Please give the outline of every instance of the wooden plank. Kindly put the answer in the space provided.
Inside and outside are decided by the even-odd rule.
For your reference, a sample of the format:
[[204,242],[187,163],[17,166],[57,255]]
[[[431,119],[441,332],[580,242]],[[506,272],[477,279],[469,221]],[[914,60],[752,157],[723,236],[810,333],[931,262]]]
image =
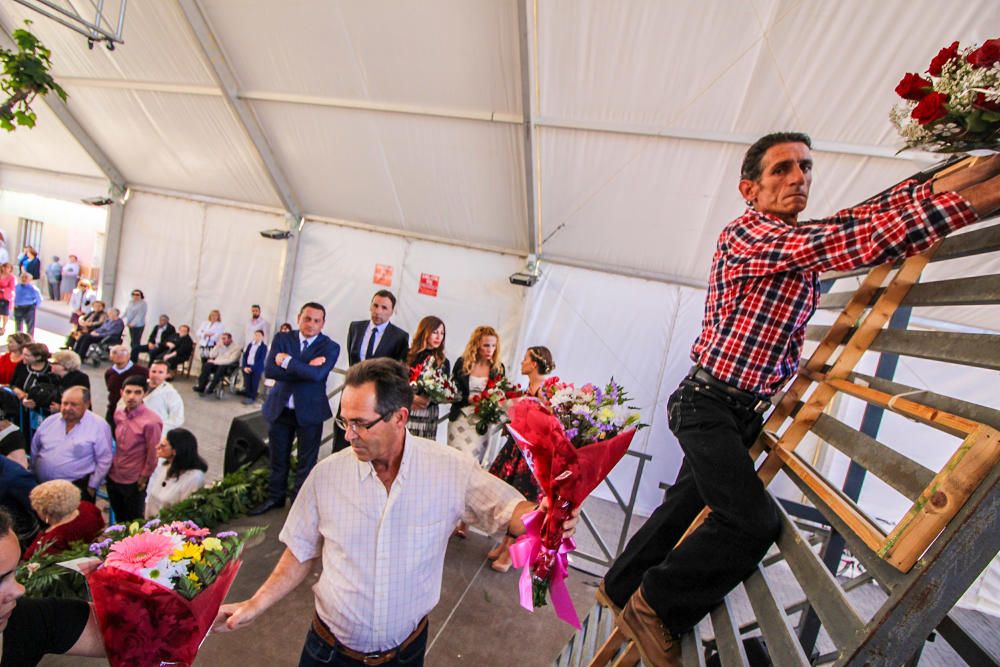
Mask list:
[[782,524],[782,531],[777,543],[785,559],[835,645],[841,646],[854,639],[863,629],[864,623],[847,599],[839,584],[807,542],[784,510],[779,505],[779,514]]
[[934,540],[1000,460],[1000,432],[982,425],[975,433],[969,435],[924,493],[889,535],[879,554],[903,572],[908,572],[930,544]]
[[767,642],[768,651],[775,667],[804,667],[810,664],[795,635],[788,618],[773,596],[770,583],[764,570],[759,567],[743,583],[762,632]]
[[615,625],[612,631],[590,662],[588,667],[605,667],[614,657],[626,642],[627,638],[623,635],[618,627]]
[[720,663],[726,667],[748,667],[748,660],[739,631],[735,623],[730,597],[727,595],[723,600],[711,613],[711,620],[716,640],[716,646],[719,653]]
[[919,399],[920,403],[955,415],[969,420],[988,425],[1000,431],[1000,410],[995,409],[933,392],[922,390],[900,383],[856,372],[852,372],[848,377],[856,384],[870,387],[891,395],[920,391]]
[[963,438],[977,430],[981,426],[977,423],[925,405],[915,400],[919,395],[909,397],[893,396],[869,387],[864,387],[845,379],[832,379],[825,383],[840,391],[875,405],[936,428],[952,435]]
[[912,501],[916,500],[934,477],[934,472],[867,435],[826,414],[821,414],[812,428],[815,434],[873,474],[907,498]]
[[629,642],[625,649],[615,662],[613,663],[613,667],[635,667],[639,662],[641,658],[637,647],[634,643]]
[[884,330],[870,346],[872,351],[895,353],[901,355],[995,370],[1000,370],[1000,335],[923,331]]
[[705,658],[702,643],[702,623],[697,623],[690,632],[684,634],[681,638],[681,661],[684,667],[705,667]]
[[[967,306],[1000,304],[1000,274],[968,277],[915,284],[901,304],[916,307],[941,306]],[[843,308],[853,295],[853,292],[829,292],[821,297],[819,309],[832,310]]]
[[817,473],[795,453],[784,449],[779,443],[772,450],[769,459],[773,457],[785,464],[785,472],[791,477],[798,477],[837,515],[844,521],[852,532],[856,535],[871,549],[877,551],[882,547],[886,537],[876,524],[867,517],[848,499],[827,480]]

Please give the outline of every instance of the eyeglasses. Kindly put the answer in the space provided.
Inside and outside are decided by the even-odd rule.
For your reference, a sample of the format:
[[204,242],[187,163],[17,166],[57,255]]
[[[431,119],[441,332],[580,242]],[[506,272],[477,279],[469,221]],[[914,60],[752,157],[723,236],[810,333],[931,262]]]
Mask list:
[[364,422],[355,420],[347,421],[339,417],[335,419],[335,424],[346,432],[352,431],[357,435],[362,435],[379,423],[387,419],[390,415],[383,415],[369,422]]

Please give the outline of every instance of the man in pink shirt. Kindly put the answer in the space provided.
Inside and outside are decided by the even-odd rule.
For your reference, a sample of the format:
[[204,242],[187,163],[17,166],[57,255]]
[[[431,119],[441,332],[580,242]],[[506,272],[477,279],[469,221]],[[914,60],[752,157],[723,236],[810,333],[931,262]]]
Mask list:
[[143,518],[146,484],[157,463],[156,447],[161,439],[163,425],[160,417],[144,405],[144,398],[147,391],[147,379],[143,376],[128,376],[121,389],[125,407],[114,412],[116,450],[108,476],[107,486],[109,498],[116,522],[122,523]]

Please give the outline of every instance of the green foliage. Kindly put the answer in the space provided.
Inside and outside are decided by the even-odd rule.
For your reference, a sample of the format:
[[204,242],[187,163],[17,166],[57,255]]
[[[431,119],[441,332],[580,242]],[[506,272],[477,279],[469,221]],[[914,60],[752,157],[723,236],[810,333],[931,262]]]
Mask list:
[[[54,91],[62,100],[66,100],[67,94],[63,88],[57,84],[49,72],[51,68],[51,52],[28,29],[17,29],[11,34],[17,46],[17,52],[0,48],[0,64],[2,64],[2,76],[0,76],[0,90],[9,97],[0,107],[0,127],[8,131],[12,131],[18,126],[35,127],[37,116],[30,106],[37,94],[45,95]],[[30,26],[32,21],[25,21],[25,26]]]
[[[164,508],[157,517],[164,523],[190,519],[200,526],[212,529],[245,514],[248,510],[266,499],[269,473],[269,468],[248,469],[244,467],[222,478],[212,485],[196,492],[180,503]],[[85,579],[77,573],[59,565],[62,561],[92,556],[88,543],[78,542],[71,545],[69,549],[50,556],[35,556],[18,566],[16,578],[24,585],[28,597],[57,597],[87,599]],[[240,544],[264,532],[262,528],[257,527],[242,531]],[[141,525],[137,522],[127,528],[129,534],[137,533]],[[196,593],[195,582],[188,582],[192,587],[191,591]],[[231,540],[223,540],[228,548]],[[296,468],[293,460],[290,469]]]

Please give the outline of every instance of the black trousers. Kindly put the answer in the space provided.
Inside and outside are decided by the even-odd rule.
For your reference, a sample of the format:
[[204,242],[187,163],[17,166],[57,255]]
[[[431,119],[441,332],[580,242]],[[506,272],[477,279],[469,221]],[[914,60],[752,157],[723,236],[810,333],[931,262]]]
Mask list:
[[[779,533],[780,524],[774,503],[756,473],[747,451],[754,442],[762,425],[761,416],[735,398],[686,379],[668,400],[669,427],[679,441],[685,456],[675,483],[666,493],[664,501],[631,540],[605,576],[605,589],[616,604],[623,605],[641,585],[644,596],[672,633],[678,635],[688,631],[756,567]],[[678,541],[705,504],[713,511],[700,527],[677,546]]]
[[129,328],[130,335],[131,353],[130,358],[133,363],[137,363],[139,354],[145,347],[142,341],[142,335],[144,331],[144,326],[135,327],[131,326]]
[[135,520],[141,520],[144,516],[145,491],[141,490],[137,482],[126,484],[116,483],[109,479],[106,483],[110,504],[115,516],[115,523],[123,523]]
[[287,494],[287,485],[293,441],[297,436],[297,463],[294,489],[293,493],[297,493],[317,461],[323,424],[299,425],[295,410],[285,408],[274,422],[269,424],[269,444],[270,464],[269,501],[283,503]]
[[217,365],[206,360],[203,364],[198,379],[198,387],[205,390],[206,393],[211,393],[222,379],[235,369],[235,364],[223,365]]

